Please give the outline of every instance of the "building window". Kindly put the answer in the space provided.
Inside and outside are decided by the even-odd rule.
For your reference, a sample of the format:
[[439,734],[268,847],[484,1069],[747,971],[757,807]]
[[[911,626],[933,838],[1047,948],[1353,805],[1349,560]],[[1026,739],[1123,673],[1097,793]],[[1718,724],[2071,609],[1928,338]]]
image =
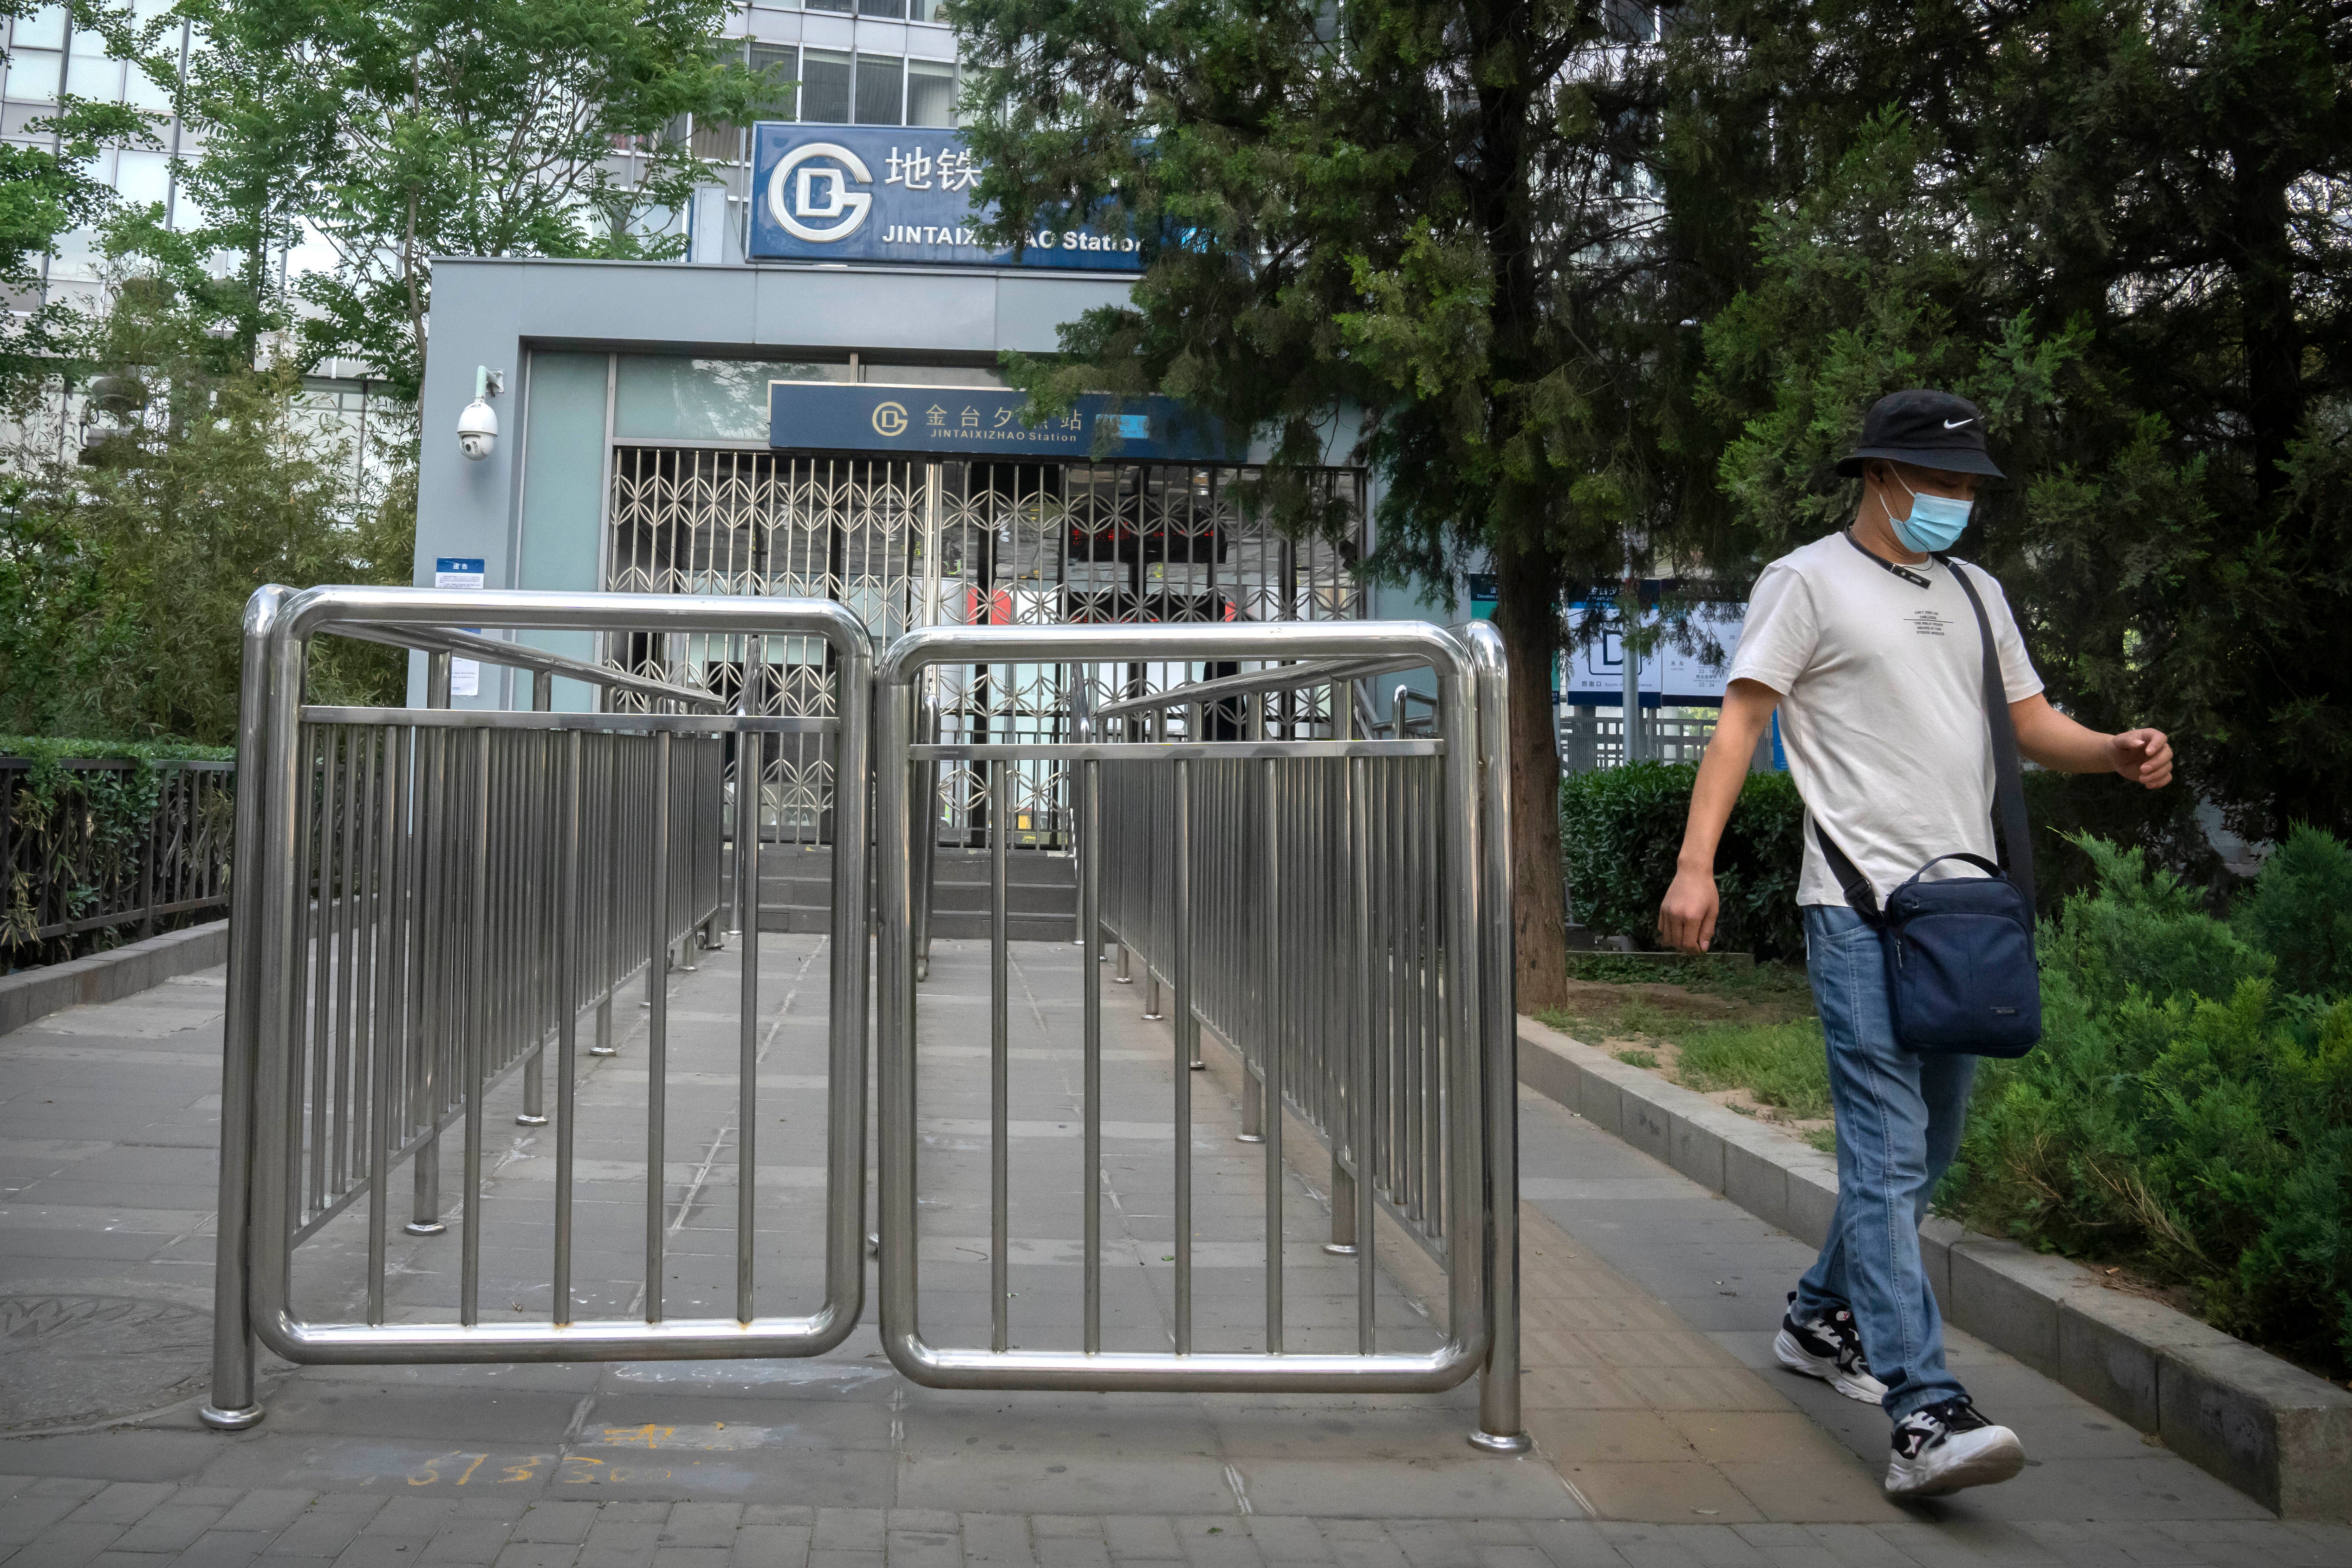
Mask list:
[[26,48],[63,49],[65,44],[66,6],[57,4],[46,4],[38,6],[28,14],[16,18],[11,37],[11,49]]
[[89,100],[110,103],[122,101],[124,81],[124,61],[107,56],[107,42],[102,35],[95,31],[77,29],[73,36],[66,69],[65,89],[68,94]]
[[858,15],[867,17],[895,19],[904,19],[907,13],[907,0],[858,0]]
[[908,62],[907,121],[910,126],[948,127],[956,124],[957,66],[952,62],[909,58]]
[[[60,57],[57,51],[19,47],[11,48],[7,63],[6,93],[12,99],[39,102],[54,102],[57,96]],[[20,33],[26,25],[20,20],[18,26]]]
[[852,12],[855,7],[855,0],[805,0],[805,7],[810,10],[836,12],[845,14]]
[[856,62],[856,122],[861,124],[900,125],[904,123],[903,68],[900,57],[860,57]]
[[805,48],[802,53],[801,83],[801,117],[803,121],[823,123],[847,123],[851,121],[851,58],[845,54]]
[[756,75],[768,76],[771,85],[762,89],[751,117],[755,121],[792,121],[797,119],[798,71],[797,52],[793,47],[751,42],[746,65]]

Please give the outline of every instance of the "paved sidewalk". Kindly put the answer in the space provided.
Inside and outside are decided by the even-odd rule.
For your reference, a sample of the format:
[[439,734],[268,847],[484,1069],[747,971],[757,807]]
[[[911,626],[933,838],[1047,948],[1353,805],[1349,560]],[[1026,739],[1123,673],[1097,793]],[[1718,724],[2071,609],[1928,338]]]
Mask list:
[[[500,1367],[270,1368],[259,1428],[218,1435],[193,1419],[206,1350],[221,991],[217,970],[0,1037],[0,1274],[9,1330],[0,1383],[0,1562],[49,1568],[89,1563],[638,1564],[786,1563],[797,1568],[1331,1563],[1355,1568],[1544,1568],[1545,1563],[2347,1563],[2352,1528],[2287,1524],[2031,1372],[1959,1335],[1954,1361],[2039,1461],[2017,1483],[1902,1509],[1879,1493],[1884,1417],[1770,1367],[1765,1347],[1802,1247],[1546,1101],[1523,1099],[1528,1405],[1538,1452],[1515,1460],[1470,1450],[1475,1385],[1432,1397],[961,1394],[913,1388],[887,1368],[868,1323],[831,1356],[806,1361]],[[1074,1229],[1076,950],[1043,942],[1015,947],[1015,1140],[1016,1342],[1057,1343],[1072,1318]],[[943,942],[923,1005],[925,1328],[937,1339],[985,1332],[984,1207],[982,1008],[970,1005],[985,948]],[[734,953],[673,978],[668,1206],[672,1310],[732,1296]],[[1123,1266],[1106,1290],[1108,1340],[1167,1342],[1167,1112],[1175,1078],[1166,1026],[1139,1021],[1140,990],[1108,986],[1107,1233]],[[760,1079],[778,1121],[761,1139],[762,1310],[794,1310],[822,1199],[799,1174],[822,1163],[813,1089],[823,1041],[794,976],[824,972],[814,940],[768,937],[761,966],[773,1014]],[[583,1310],[625,1311],[642,1290],[642,1034],[582,1076]],[[1193,1111],[1202,1342],[1245,1344],[1256,1321],[1263,1165],[1215,1077],[1189,1074]],[[484,1198],[485,1314],[545,1315],[544,1135],[512,1127],[512,1083],[492,1105],[501,1151]],[[1321,1254],[1322,1196],[1295,1172],[1286,1181],[1286,1265],[1299,1343],[1353,1321],[1349,1265]],[[454,1304],[452,1237],[397,1247],[389,1294],[398,1310],[436,1317]],[[354,1209],[302,1248],[303,1301],[332,1310],[360,1290]],[[1425,1343],[1433,1331],[1398,1276],[1384,1276],[1378,1305],[1385,1344]]]

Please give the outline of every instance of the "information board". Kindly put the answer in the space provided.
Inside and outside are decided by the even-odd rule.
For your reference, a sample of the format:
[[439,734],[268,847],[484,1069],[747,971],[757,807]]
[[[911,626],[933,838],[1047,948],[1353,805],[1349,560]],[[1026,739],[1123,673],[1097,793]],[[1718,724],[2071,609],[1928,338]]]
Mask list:
[[[434,587],[437,589],[478,590],[484,587],[486,561],[481,558],[436,558]],[[479,695],[479,664],[474,660],[453,658],[450,665],[451,698],[472,698]]]
[[[1691,611],[1695,627],[1721,647],[1721,658],[1712,661],[1675,647],[1670,639],[1641,658],[1637,679],[1644,705],[1715,707],[1722,700],[1729,659],[1738,644],[1744,623],[1744,603],[1704,604]],[[1612,623],[1599,637],[1568,655],[1560,686],[1562,703],[1618,708],[1622,702],[1624,645],[1621,627]],[[1580,604],[1571,606],[1571,616],[1579,617],[1595,606]],[[1654,608],[1645,615],[1645,625],[1654,626],[1659,619]]]

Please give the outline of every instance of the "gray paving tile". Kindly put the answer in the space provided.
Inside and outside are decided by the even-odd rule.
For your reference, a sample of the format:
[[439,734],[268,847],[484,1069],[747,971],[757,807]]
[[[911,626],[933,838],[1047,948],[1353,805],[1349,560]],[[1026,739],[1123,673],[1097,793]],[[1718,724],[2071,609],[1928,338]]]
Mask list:
[[493,1568],[573,1568],[581,1551],[577,1542],[511,1542],[500,1551]]
[[245,1491],[215,1523],[215,1529],[223,1531],[275,1531],[284,1530],[310,1507],[313,1494],[304,1491],[272,1489],[257,1489]]
[[110,1547],[123,1531],[124,1526],[100,1521],[58,1522],[24,1544],[8,1560],[11,1564],[22,1564],[29,1568],[79,1568]]
[[114,1482],[87,1500],[68,1518],[68,1522],[89,1524],[101,1523],[130,1524],[170,1500],[179,1489],[169,1483]]
[[177,1552],[184,1550],[219,1521],[226,1510],[221,1506],[194,1506],[174,1500],[152,1509],[140,1517],[115,1544],[114,1551],[140,1552]]
[[1027,1519],[1018,1515],[967,1512],[960,1515],[965,1557],[968,1563],[983,1563],[994,1565],[1035,1563]]
[[509,1542],[524,1543],[579,1543],[584,1540],[598,1513],[598,1505],[592,1501],[571,1500],[544,1500],[530,1504],[516,1521]]
[[268,1531],[213,1530],[199,1537],[176,1560],[175,1568],[245,1568],[257,1559],[268,1545],[272,1536]]
[[731,1548],[741,1516],[741,1505],[730,1503],[681,1502],[676,1505],[656,1538],[657,1546]]
[[736,1568],[804,1568],[809,1554],[812,1527],[807,1525],[746,1523],[738,1532],[731,1561]]

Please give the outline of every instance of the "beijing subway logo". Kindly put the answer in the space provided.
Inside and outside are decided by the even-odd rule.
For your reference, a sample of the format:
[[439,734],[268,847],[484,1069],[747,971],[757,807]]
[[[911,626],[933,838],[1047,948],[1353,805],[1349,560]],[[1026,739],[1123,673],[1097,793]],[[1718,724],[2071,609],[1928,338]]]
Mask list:
[[[811,142],[795,149],[778,163],[769,181],[766,197],[772,216],[789,235],[806,242],[823,244],[838,242],[856,233],[870,215],[874,200],[871,193],[851,190],[848,184],[872,184],[871,170],[856,153],[834,142]],[[831,160],[830,164],[813,162],[820,159]]]
[[871,423],[877,433],[886,437],[894,437],[904,433],[908,424],[908,415],[904,405],[894,401],[882,403],[875,410],[871,417]]

